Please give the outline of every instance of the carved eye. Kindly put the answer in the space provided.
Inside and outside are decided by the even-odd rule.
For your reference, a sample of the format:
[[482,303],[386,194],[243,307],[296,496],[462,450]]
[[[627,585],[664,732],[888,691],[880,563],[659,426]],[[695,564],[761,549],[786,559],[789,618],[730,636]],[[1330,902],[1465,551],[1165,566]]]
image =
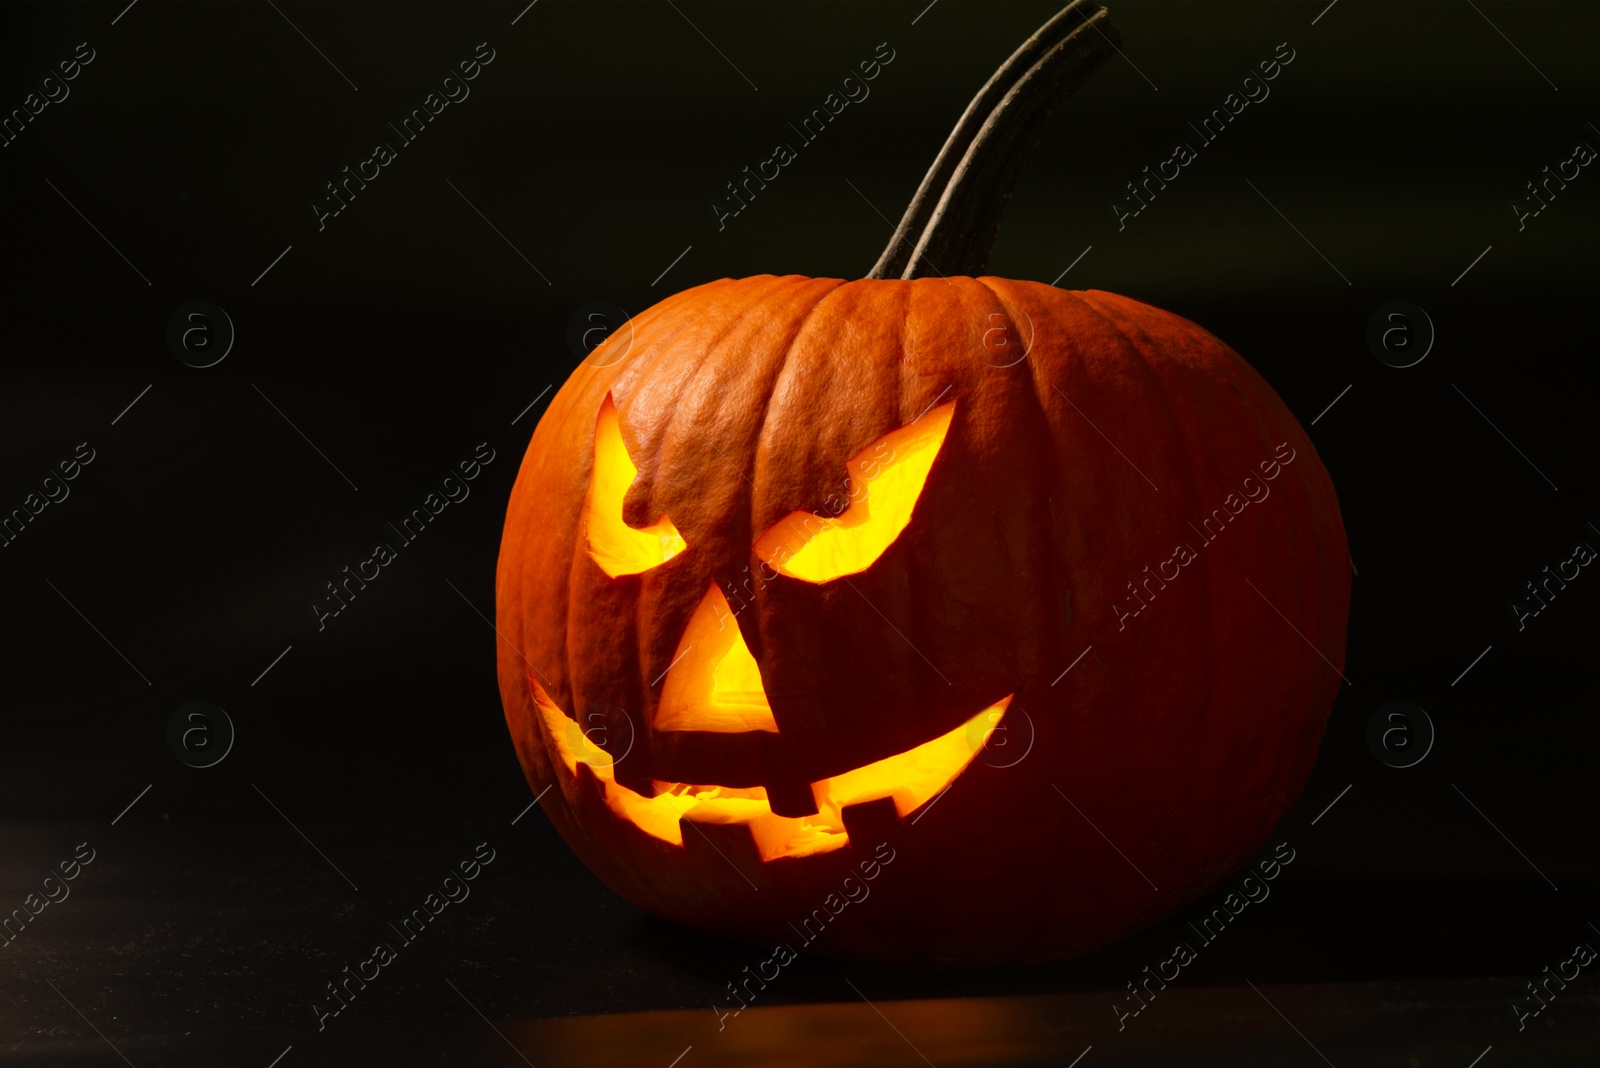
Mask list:
[[651,526],[639,529],[626,525],[622,518],[624,497],[639,473],[628,454],[621,435],[619,416],[612,398],[608,393],[600,411],[596,428],[593,469],[585,508],[588,549],[591,558],[608,576],[617,577],[642,573],[668,561],[686,548],[686,544],[665,512]]
[[755,544],[756,555],[779,573],[813,583],[822,583],[866,570],[890,547],[909,523],[932,466],[948,431],[955,405],[954,401],[928,411],[911,423],[879,439],[847,462],[850,501],[846,511],[834,518],[796,510],[768,530]]

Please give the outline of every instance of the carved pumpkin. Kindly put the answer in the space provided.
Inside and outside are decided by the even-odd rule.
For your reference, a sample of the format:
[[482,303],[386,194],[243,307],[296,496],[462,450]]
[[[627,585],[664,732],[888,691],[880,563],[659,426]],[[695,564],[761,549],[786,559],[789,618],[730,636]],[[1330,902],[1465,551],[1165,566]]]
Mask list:
[[[709,932],[858,958],[962,964],[1052,958],[1086,952],[1148,924],[1204,893],[1258,848],[1305,783],[1339,682],[1351,577],[1334,490],[1307,437],[1268,385],[1232,350],[1191,322],[1123,297],[988,277],[913,278],[922,259],[982,265],[998,219],[993,173],[1017,169],[1010,126],[1037,129],[1055,99],[1107,53],[1115,34],[1094,4],[1077,4],[1045,26],[978,95],[872,278],[856,281],[769,276],[711,282],[659,302],[574,372],[537,426],[511,496],[497,578],[500,683],[509,727],[528,780],[560,833],[605,883],[642,908]],[[981,186],[990,194],[964,214],[948,192]]]

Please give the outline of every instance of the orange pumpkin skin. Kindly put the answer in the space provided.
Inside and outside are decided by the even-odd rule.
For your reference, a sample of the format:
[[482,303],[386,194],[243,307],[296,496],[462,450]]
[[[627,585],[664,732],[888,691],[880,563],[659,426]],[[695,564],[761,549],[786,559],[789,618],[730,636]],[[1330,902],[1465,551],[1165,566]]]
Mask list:
[[[634,319],[630,338],[609,340],[572,374],[537,427],[511,495],[497,574],[500,690],[517,755],[544,810],[574,851],[614,890],[644,910],[714,934],[856,959],[962,965],[1056,959],[1086,953],[1145,927],[1205,893],[1257,851],[1304,786],[1341,679],[1350,588],[1350,557],[1333,487],[1306,434],[1265,381],[1227,346],[1187,320],[1123,297],[989,277],[859,281],[763,276],[709,283],[668,298]],[[616,758],[615,780],[649,797],[653,780],[794,789],[928,742],[1010,693],[1008,751],[970,763],[945,794],[904,818],[860,812],[844,849],[761,861],[744,826],[693,827],[676,846],[613,814],[588,766],[561,762],[530,690],[533,677]],[[827,513],[852,455],[936,405],[955,400],[954,418],[907,527],[865,572],[818,585],[762,571],[752,544],[793,510]],[[758,736],[651,730],[665,675],[694,609],[711,585],[743,592],[737,626],[757,663],[779,732]],[[599,411],[610,394],[637,474],[623,513],[638,528],[667,513],[688,547],[643,575],[608,578],[587,552],[584,511]]]

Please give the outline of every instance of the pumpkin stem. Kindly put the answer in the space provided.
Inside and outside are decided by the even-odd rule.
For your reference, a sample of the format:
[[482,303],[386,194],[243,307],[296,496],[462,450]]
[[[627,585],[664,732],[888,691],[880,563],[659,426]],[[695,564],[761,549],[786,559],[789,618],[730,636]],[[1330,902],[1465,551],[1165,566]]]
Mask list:
[[924,179],[890,241],[868,278],[913,278],[929,275],[980,275],[986,267],[1012,187],[1058,106],[1113,54],[1121,38],[1102,7],[1090,0],[1074,0],[1018,48],[973,98]]

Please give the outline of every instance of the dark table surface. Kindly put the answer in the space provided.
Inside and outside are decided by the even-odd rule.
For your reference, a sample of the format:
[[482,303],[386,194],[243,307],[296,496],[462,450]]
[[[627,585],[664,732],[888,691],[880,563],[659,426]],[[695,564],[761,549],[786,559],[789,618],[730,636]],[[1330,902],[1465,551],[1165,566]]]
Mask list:
[[[64,901],[46,907],[8,947],[0,994],[10,1008],[3,1054],[9,1064],[115,1063],[114,1049],[135,1065],[261,1064],[313,1064],[515,1064],[666,1064],[691,1045],[683,1065],[710,1064],[1065,1064],[1091,1045],[1095,1063],[1190,1064],[1312,1064],[1345,1064],[1462,1065],[1493,1046],[1490,1064],[1590,1064],[1600,1043],[1600,996],[1585,973],[1522,1028],[1514,1004],[1530,1005],[1525,984],[1599,936],[1570,905],[1594,895],[1565,868],[1555,891],[1446,787],[1437,802],[1455,805],[1464,843],[1495,855],[1498,873],[1351,870],[1350,851],[1404,839],[1413,821],[1379,781],[1355,786],[1311,826],[1340,790],[1315,786],[1281,830],[1298,854],[1267,899],[1250,908],[1136,1016],[1127,990],[1179,940],[1195,943],[1188,923],[1218,902],[1209,899],[1130,940],[1081,960],[1042,968],[949,973],[879,968],[801,956],[739,1014],[724,987],[768,951],[704,937],[643,915],[606,890],[570,855],[540,812],[508,807],[500,820],[352,821],[265,819],[223,825],[174,817],[153,790],[118,821],[8,823],[0,833],[8,866],[0,893],[19,902],[49,867],[87,841],[94,852]],[[407,944],[389,929],[482,842],[494,855],[463,899]],[[325,987],[383,941],[399,952],[338,1014],[320,1020],[314,1006],[334,1007]]]

